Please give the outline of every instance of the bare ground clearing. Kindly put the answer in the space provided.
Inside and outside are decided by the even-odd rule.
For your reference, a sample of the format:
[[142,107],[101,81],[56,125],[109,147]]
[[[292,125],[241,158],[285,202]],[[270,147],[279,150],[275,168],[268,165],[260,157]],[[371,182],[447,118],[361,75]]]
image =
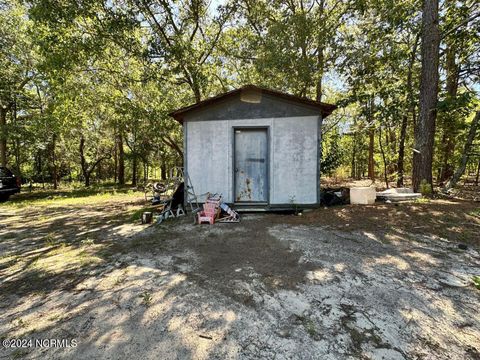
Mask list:
[[[143,206],[139,196],[116,195],[104,198],[89,198],[0,207],[0,338],[76,338],[79,346],[72,348],[0,349],[0,358],[143,359],[175,358],[182,359],[230,358],[325,359],[479,359],[480,317],[478,310],[480,292],[471,283],[471,277],[480,273],[480,212],[478,203],[447,200],[395,205],[349,206],[315,210],[300,216],[268,214],[244,216],[242,223],[192,226],[190,217],[168,221],[159,226],[143,226],[132,221],[132,215]],[[458,250],[457,242],[468,244],[468,250]]]

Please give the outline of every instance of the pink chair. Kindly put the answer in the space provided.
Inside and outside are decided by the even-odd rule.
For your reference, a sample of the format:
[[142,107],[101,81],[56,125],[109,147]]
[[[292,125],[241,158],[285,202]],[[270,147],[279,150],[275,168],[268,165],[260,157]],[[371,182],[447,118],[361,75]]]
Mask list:
[[208,202],[204,204],[203,205],[203,211],[198,212],[198,224],[201,224],[207,222],[210,224],[214,224],[216,215],[217,213],[217,204],[214,202]]

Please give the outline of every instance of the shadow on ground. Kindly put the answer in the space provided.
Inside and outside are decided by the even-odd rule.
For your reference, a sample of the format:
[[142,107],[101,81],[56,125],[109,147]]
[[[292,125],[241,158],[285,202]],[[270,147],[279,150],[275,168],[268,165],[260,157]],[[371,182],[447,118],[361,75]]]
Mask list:
[[[475,212],[478,204],[450,202],[434,204],[386,205],[315,210],[300,217],[270,214],[245,216],[241,224],[219,224],[212,226],[192,226],[189,218],[168,221],[159,226],[146,227],[130,222],[131,212],[142,206],[135,200],[117,200],[99,205],[84,205],[50,208],[10,209],[1,222],[0,248],[4,254],[0,261],[0,308],[3,314],[0,321],[0,337],[75,338],[80,345],[73,348],[0,350],[0,356],[67,358],[157,359],[168,358],[347,358],[401,359],[418,358],[454,359],[477,358],[480,321],[477,309],[479,292],[468,281],[479,267],[480,259],[473,231],[479,220]],[[461,238],[455,227],[460,225],[470,230]],[[465,251],[457,249],[459,239],[471,246]]]

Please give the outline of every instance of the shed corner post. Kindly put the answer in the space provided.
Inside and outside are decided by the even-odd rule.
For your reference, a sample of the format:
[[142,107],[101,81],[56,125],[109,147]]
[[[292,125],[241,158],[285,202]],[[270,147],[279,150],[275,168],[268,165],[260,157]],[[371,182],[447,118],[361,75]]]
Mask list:
[[323,157],[322,150],[322,128],[323,118],[321,113],[318,117],[317,124],[317,170],[316,174],[317,190],[317,205],[320,205],[321,201],[321,171],[322,155]]

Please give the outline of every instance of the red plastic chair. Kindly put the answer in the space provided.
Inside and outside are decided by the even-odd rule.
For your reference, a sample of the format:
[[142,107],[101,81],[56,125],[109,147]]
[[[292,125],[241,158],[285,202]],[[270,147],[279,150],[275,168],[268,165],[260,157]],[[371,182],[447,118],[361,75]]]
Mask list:
[[207,222],[210,224],[214,224],[216,215],[217,213],[217,204],[212,202],[208,202],[204,204],[203,205],[203,211],[199,212],[198,215],[198,224],[206,223]]

